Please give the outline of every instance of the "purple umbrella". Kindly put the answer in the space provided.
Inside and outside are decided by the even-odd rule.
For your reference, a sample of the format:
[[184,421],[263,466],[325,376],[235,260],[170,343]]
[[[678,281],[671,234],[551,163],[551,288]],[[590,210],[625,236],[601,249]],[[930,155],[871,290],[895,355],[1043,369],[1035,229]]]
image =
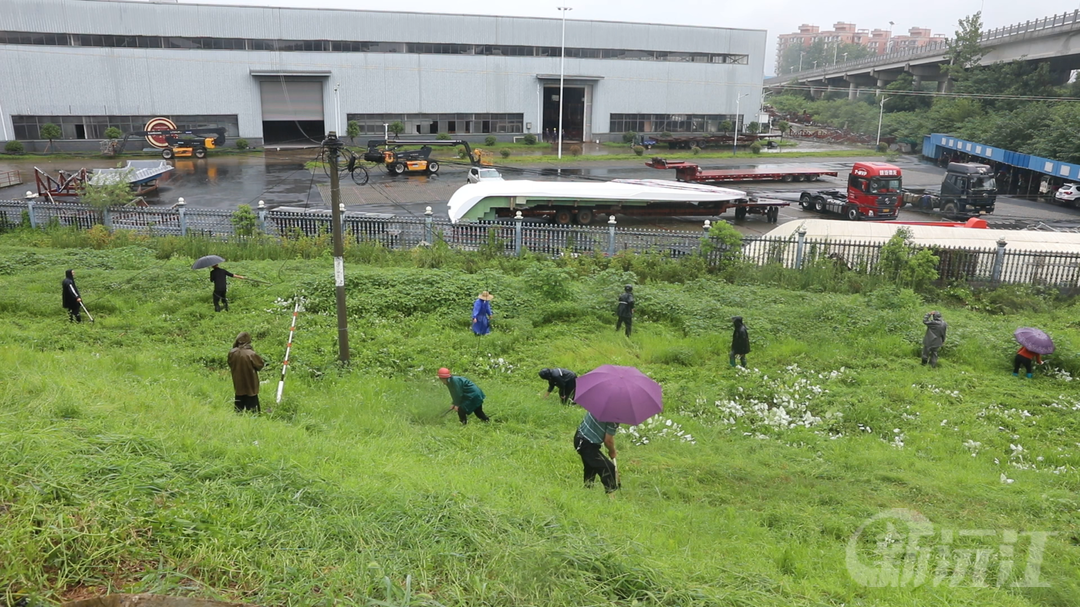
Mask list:
[[1021,327],[1014,332],[1014,336],[1018,343],[1028,350],[1036,354],[1043,355],[1047,355],[1053,353],[1055,348],[1051,338],[1044,332],[1036,328],[1026,327]]
[[603,365],[577,378],[576,392],[574,400],[600,421],[636,425],[662,411],[662,389],[660,385],[634,367],[609,365]]

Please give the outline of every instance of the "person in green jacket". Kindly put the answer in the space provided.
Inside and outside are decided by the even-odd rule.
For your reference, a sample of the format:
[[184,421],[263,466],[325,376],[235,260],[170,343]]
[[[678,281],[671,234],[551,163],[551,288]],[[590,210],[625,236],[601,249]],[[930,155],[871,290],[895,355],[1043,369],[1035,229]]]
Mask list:
[[486,415],[482,408],[485,396],[479,387],[466,378],[453,375],[448,368],[440,368],[437,373],[440,380],[448,388],[452,401],[451,409],[457,411],[459,419],[462,424],[467,424],[467,416],[472,413],[483,422],[487,422],[491,419]]

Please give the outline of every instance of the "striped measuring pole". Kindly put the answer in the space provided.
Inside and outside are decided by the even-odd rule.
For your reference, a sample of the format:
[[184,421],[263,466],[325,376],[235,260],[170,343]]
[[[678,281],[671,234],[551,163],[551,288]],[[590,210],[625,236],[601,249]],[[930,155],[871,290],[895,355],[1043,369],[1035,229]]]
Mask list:
[[280,403],[282,398],[286,374],[288,366],[298,313],[300,306],[300,299],[297,298],[293,313],[283,365],[276,396],[276,403]]

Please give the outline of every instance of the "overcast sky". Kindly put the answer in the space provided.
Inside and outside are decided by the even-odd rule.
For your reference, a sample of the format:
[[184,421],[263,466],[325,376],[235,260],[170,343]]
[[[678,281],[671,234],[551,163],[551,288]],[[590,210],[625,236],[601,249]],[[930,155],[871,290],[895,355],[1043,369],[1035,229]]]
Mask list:
[[837,21],[854,22],[860,29],[891,28],[894,34],[902,34],[912,27],[930,27],[935,34],[953,36],[958,19],[981,10],[986,30],[1075,10],[1080,6],[1080,0],[1043,0],[1031,3],[1014,0],[903,0],[898,1],[850,0],[745,0],[738,1],[688,0],[661,2],[654,0],[415,0],[397,3],[377,3],[346,0],[180,0],[181,4],[192,3],[335,8],[376,10],[400,6],[402,11],[417,12],[546,17],[559,18],[558,6],[573,7],[566,19],[602,20],[760,29],[768,30],[766,75],[771,75],[774,67],[777,34],[795,32],[800,24],[809,23],[828,30]]

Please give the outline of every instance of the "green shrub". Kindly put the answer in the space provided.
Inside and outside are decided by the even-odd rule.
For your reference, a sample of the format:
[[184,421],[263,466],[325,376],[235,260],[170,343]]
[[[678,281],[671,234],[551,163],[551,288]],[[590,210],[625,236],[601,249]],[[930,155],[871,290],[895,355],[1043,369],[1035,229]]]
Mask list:
[[702,151],[700,147],[698,146],[693,146],[691,149],[691,153],[694,155],[699,155]]
[[537,142],[537,137],[533,134],[530,133],[523,136],[523,142],[527,145],[535,145]]
[[672,133],[668,131],[663,131],[660,135],[664,138],[670,138],[672,137]]
[[500,150],[500,154],[502,158],[509,158],[511,154],[511,150],[505,148]]
[[877,148],[876,148],[879,153],[883,153],[888,152],[889,148],[888,144],[884,142],[881,142],[877,144]]
[[485,138],[484,142],[486,146],[490,147],[496,145],[497,141],[497,139],[494,135],[490,135],[486,137]]
[[622,134],[623,143],[630,144],[634,143],[636,139],[637,133],[633,131],[627,131]]
[[239,236],[244,237],[250,237],[255,235],[258,231],[258,218],[253,211],[251,206],[246,204],[241,204],[232,215],[230,220],[233,225],[235,233]]
[[450,139],[450,135],[446,133],[439,133],[435,136],[437,140],[448,140]]
[[360,135],[361,130],[358,121],[354,120],[350,120],[347,123],[347,127],[346,134],[349,138],[352,142],[356,136]]
[[751,144],[749,148],[751,152],[756,155],[760,154],[762,150],[762,144],[758,141],[756,141]]
[[249,143],[247,139],[243,138],[236,139],[235,145],[238,150],[245,150],[249,148]]
[[104,134],[104,138],[109,139],[118,139],[122,137],[123,133],[118,127],[110,126],[105,130]]
[[12,140],[6,143],[4,148],[6,153],[15,154],[23,154],[25,150],[24,145],[20,141]]
[[632,148],[635,155],[639,156],[643,156],[645,149],[643,146],[637,145]]

